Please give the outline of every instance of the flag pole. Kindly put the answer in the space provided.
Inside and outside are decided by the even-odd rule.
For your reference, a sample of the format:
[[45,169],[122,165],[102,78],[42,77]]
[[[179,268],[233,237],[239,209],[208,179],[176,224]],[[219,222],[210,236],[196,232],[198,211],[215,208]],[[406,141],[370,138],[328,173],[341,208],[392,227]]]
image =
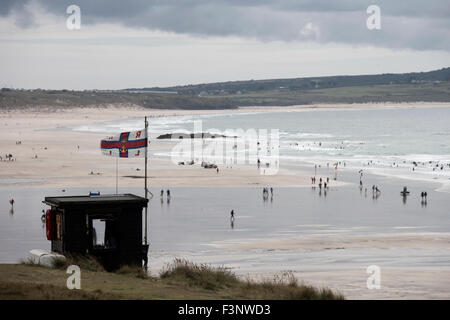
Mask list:
[[147,244],[147,221],[148,203],[148,199],[147,180],[147,159],[148,139],[148,126],[147,117],[145,117],[145,136],[147,140],[147,144],[145,148],[145,198],[147,201],[147,203],[145,207],[145,236],[144,240],[146,246]]
[[116,159],[116,196],[118,193],[118,156]]

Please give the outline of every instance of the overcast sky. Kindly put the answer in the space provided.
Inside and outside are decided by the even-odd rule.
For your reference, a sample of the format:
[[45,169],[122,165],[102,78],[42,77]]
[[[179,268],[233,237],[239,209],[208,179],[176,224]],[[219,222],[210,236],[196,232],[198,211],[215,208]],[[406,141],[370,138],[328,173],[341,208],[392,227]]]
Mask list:
[[[146,87],[237,80],[354,74],[394,73],[431,70],[450,66],[450,8],[448,0],[371,0],[152,0],[0,0],[0,87],[72,89],[116,89],[134,87]],[[73,3],[81,8],[81,30],[70,30],[66,27],[67,7]],[[381,10],[381,30],[369,30],[366,25],[368,5],[377,4]]]

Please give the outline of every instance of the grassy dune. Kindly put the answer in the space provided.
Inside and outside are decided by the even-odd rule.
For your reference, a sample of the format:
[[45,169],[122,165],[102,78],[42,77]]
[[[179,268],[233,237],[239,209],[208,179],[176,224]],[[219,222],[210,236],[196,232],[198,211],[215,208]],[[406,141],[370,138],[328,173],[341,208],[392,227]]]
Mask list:
[[295,88],[273,89],[250,91],[244,91],[238,94],[230,93],[215,92],[205,97],[200,97],[195,94],[132,93],[119,91],[107,92],[56,90],[40,90],[28,91],[4,89],[0,89],[0,111],[7,110],[30,108],[41,108],[50,107],[54,109],[60,109],[76,107],[109,106],[138,106],[146,108],[162,109],[233,109],[239,106],[277,106],[346,103],[418,102],[450,102],[450,80],[439,83],[395,84],[389,84],[310,89]]
[[242,279],[227,269],[220,267],[216,268],[206,265],[199,265],[183,260],[176,260],[165,268],[158,277],[149,276],[139,268],[125,267],[114,273],[105,272],[96,264],[87,260],[80,262],[81,274],[81,290],[70,290],[65,287],[68,276],[66,269],[67,264],[59,263],[53,269],[27,263],[17,264],[0,264],[0,299],[146,299],[168,299],[172,300],[193,299],[320,299],[343,299],[342,295],[325,288],[317,288],[297,283],[296,279],[289,273],[278,275],[273,278],[259,282],[255,282],[248,279]]

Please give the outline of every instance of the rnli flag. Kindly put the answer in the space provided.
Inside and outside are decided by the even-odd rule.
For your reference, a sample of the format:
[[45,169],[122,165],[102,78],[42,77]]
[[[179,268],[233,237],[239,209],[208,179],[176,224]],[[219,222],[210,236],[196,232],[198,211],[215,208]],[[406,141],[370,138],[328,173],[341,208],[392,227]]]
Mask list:
[[123,132],[116,136],[108,137],[102,140],[100,144],[101,150],[104,155],[123,158],[138,157],[144,157],[148,143],[145,129],[137,131],[131,132]]

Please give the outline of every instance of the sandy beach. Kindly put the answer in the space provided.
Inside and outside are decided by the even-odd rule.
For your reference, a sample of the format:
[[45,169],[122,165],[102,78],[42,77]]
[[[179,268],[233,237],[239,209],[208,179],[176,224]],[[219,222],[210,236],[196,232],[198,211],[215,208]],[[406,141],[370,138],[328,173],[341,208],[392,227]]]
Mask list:
[[[280,107],[248,107],[231,110],[180,110],[146,109],[135,106],[114,106],[104,107],[55,109],[46,107],[0,112],[0,133],[2,137],[0,141],[1,156],[12,154],[15,161],[0,161],[0,178],[8,180],[11,185],[70,187],[95,186],[115,186],[116,167],[114,159],[101,155],[98,142],[106,136],[101,134],[72,131],[64,128],[122,119],[127,119],[148,116],[151,122],[152,117],[209,114],[264,112],[298,112],[312,110],[338,110],[384,108],[407,108],[449,106],[442,103],[389,104],[315,105]],[[248,165],[234,165],[233,169],[221,168],[219,175],[213,170],[202,169],[198,164],[194,166],[177,166],[167,159],[151,157],[152,152],[170,151],[174,144],[170,142],[153,139],[149,149],[149,183],[153,186],[303,186],[310,184],[310,178],[307,174],[281,169],[277,175],[261,175],[256,168]],[[142,186],[142,180],[135,177],[143,176],[143,159],[127,159],[119,163],[120,186]],[[333,182],[341,186],[342,182]]]
[[[30,186],[57,186],[63,188],[89,186],[115,186],[116,167],[114,158],[106,157],[100,153],[99,143],[106,135],[91,133],[79,132],[57,129],[62,128],[114,120],[148,116],[151,122],[151,117],[203,114],[230,112],[222,110],[157,110],[134,107],[113,107],[111,108],[78,108],[55,111],[51,109],[8,112],[0,114],[2,140],[0,146],[3,154],[13,154],[15,161],[4,161],[0,163],[0,179],[11,179],[11,185],[23,184]],[[256,168],[243,165],[232,169],[220,168],[220,175],[213,170],[205,170],[198,164],[194,166],[177,166],[168,159],[154,158],[149,154],[149,183],[153,186],[233,186],[250,185],[299,186],[308,184],[308,177],[282,169],[277,176],[261,176]],[[142,186],[143,180],[135,177],[143,177],[143,159],[128,159],[119,161],[120,186]],[[170,151],[174,143],[154,139],[151,143],[150,152]],[[247,110],[236,110],[236,112],[261,112],[260,108],[252,108]],[[18,146],[15,141],[22,141]]]

